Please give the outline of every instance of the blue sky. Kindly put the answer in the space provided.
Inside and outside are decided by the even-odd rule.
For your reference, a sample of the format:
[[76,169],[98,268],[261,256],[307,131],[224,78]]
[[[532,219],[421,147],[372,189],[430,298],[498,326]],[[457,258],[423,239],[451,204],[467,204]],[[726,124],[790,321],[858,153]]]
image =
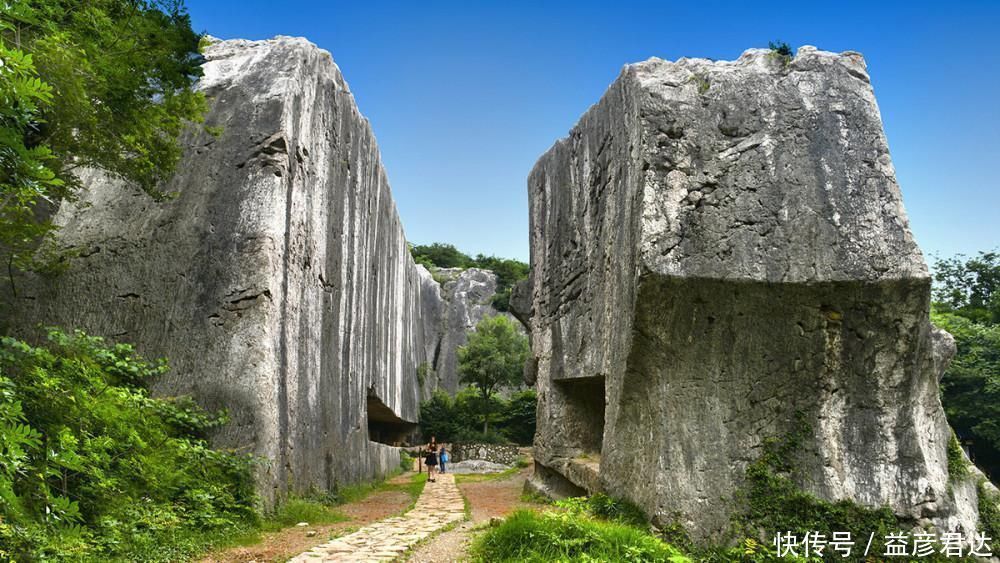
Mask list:
[[866,56],[913,230],[926,255],[968,253],[1000,246],[1000,45],[1000,2],[987,0],[963,2],[692,2],[561,2],[341,1],[187,0],[195,29],[224,38],[262,39],[280,34],[306,37],[333,54],[377,136],[408,239],[413,243],[448,242],[467,252],[528,259],[526,176],[538,157],[571,128],[581,114],[602,95],[624,64],[657,56],[671,61],[686,55],[732,60],[748,47],[766,47],[769,40],[779,39],[797,47],[807,43],[830,51],[857,50]]

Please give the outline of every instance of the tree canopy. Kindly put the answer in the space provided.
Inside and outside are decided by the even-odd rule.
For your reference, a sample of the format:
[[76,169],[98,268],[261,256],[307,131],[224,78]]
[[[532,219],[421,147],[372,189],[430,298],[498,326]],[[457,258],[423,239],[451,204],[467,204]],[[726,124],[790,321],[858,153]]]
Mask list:
[[932,321],[956,337],[957,352],[941,380],[942,400],[949,422],[962,440],[970,444],[970,450],[978,466],[990,475],[995,482],[1000,476],[1000,291],[1000,255],[995,252],[980,252],[975,258],[959,256],[944,260],[938,260],[935,265],[935,282]]
[[38,266],[34,252],[41,239],[53,231],[40,204],[52,204],[71,196],[80,184],[73,171],[94,166],[137,185],[153,196],[163,196],[159,183],[173,171],[182,153],[177,140],[186,122],[201,120],[206,106],[204,96],[190,88],[201,73],[198,35],[193,30],[181,0],[7,0],[0,15],[0,237],[0,252],[8,271]]
[[475,332],[470,333],[468,343],[458,348],[458,369],[460,381],[471,386],[477,390],[482,401],[483,433],[488,433],[491,412],[490,401],[493,394],[500,388],[517,386],[521,381],[522,370],[529,352],[527,337],[517,331],[513,322],[503,315],[483,318],[477,325]]

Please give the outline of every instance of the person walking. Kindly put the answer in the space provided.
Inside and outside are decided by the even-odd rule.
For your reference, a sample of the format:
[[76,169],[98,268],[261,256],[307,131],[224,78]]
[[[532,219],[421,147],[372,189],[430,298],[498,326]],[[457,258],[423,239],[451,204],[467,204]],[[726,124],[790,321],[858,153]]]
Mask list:
[[442,445],[439,450],[439,473],[446,473],[446,465],[449,461],[450,457],[444,445]]
[[428,471],[428,482],[435,482],[433,476],[433,472],[438,463],[438,457],[436,449],[436,444],[432,442],[428,447],[426,451],[426,455],[424,461]]

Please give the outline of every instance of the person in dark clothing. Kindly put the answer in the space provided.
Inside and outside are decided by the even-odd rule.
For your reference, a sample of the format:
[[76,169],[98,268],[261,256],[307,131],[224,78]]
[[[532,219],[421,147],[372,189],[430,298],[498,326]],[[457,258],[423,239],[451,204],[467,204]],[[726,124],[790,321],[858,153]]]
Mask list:
[[428,445],[425,456],[424,463],[428,471],[428,482],[435,482],[433,476],[433,472],[438,463],[438,458],[436,448],[436,444],[432,443]]

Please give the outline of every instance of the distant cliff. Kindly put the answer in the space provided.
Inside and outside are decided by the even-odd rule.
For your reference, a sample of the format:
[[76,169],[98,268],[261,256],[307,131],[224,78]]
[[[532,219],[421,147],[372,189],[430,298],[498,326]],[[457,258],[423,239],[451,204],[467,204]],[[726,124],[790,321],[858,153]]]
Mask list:
[[38,323],[61,325],[135,343],[146,356],[168,356],[173,370],[153,387],[160,394],[192,394],[204,406],[229,409],[233,421],[214,437],[217,445],[243,448],[265,459],[259,475],[263,496],[270,502],[290,491],[328,490],[339,485],[380,476],[398,465],[398,451],[388,446],[414,427],[421,395],[418,366],[433,360],[444,308],[436,283],[410,256],[372,131],[330,54],[301,39],[281,37],[265,41],[223,40],[208,47],[201,88],[211,100],[206,125],[222,130],[218,138],[198,129],[185,136],[186,151],[177,173],[162,190],[177,196],[161,204],[98,173],[85,173],[86,190],[79,204],[66,204],[57,212],[61,245],[76,252],[68,271],[57,278],[21,278],[12,321],[25,333]]

